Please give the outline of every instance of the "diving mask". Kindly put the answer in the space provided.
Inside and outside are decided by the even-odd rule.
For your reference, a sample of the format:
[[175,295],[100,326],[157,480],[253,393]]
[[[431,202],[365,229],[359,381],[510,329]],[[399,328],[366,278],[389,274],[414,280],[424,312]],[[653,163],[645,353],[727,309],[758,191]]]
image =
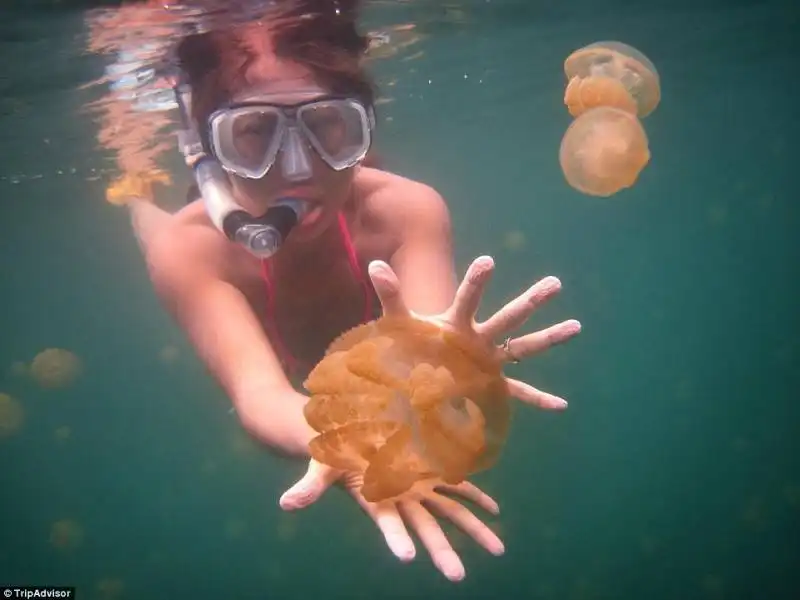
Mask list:
[[366,156],[371,144],[371,131],[374,125],[372,111],[354,98],[317,97],[291,105],[269,103],[262,100],[239,103],[214,112],[208,120],[210,150],[225,170],[242,178],[259,179],[267,174],[279,158],[283,177],[289,181],[303,181],[312,177],[310,150],[314,151],[330,169],[340,171],[356,165]]
[[186,86],[176,86],[174,91],[183,127],[178,133],[178,145],[187,165],[192,169],[197,186],[210,219],[214,226],[230,240],[242,246],[259,259],[268,258],[277,252],[290,232],[299,222],[307,210],[307,202],[298,198],[281,198],[261,216],[254,216],[241,208],[234,198],[227,176],[217,160],[206,155],[200,138],[189,117],[191,96]]

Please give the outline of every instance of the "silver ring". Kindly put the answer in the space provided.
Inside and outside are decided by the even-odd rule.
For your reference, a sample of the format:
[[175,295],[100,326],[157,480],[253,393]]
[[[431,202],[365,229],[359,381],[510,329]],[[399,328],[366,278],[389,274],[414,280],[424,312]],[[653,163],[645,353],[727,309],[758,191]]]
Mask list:
[[506,337],[501,347],[505,354],[509,362],[513,364],[520,364],[520,359],[515,356],[510,348],[511,337]]

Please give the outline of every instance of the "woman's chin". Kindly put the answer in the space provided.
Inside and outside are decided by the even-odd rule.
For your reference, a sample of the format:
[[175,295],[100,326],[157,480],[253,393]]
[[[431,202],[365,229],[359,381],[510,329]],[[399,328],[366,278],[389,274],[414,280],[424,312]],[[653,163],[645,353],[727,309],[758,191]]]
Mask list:
[[322,206],[316,206],[305,214],[289,235],[288,240],[298,242],[303,242],[308,241],[317,237],[330,226],[332,222],[331,213]]

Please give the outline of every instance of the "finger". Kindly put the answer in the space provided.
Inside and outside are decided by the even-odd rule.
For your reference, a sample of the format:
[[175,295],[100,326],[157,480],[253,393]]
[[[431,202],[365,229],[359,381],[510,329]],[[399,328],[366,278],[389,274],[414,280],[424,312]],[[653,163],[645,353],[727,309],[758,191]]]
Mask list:
[[389,549],[401,562],[408,562],[414,559],[416,552],[415,546],[395,505],[391,503],[376,504],[367,502],[359,492],[351,492],[361,507],[373,520],[383,535]]
[[288,511],[304,508],[316,501],[338,478],[341,472],[320,463],[312,459],[305,475],[280,497],[279,503],[281,508]]
[[450,581],[462,581],[466,574],[463,564],[447,539],[439,524],[427,509],[418,502],[414,501],[401,503],[402,510],[406,519],[416,532],[429,554],[436,568]]
[[536,406],[543,409],[554,410],[562,410],[568,407],[567,401],[557,396],[544,392],[525,383],[511,378],[506,378],[506,382],[509,395],[518,399],[523,402]]
[[376,293],[382,306],[384,315],[399,316],[407,316],[409,311],[402,297],[399,280],[394,272],[388,264],[382,261],[375,260],[370,262],[368,269],[368,273],[372,282]]
[[572,319],[552,326],[540,331],[509,340],[505,348],[498,347],[499,356],[501,361],[521,360],[542,352],[554,346],[565,342],[577,335],[581,330],[581,325],[579,321]]
[[468,481],[463,482],[455,485],[451,484],[445,484],[437,485],[435,489],[438,491],[445,491],[449,493],[459,495],[471,501],[493,515],[499,514],[500,510],[498,503],[491,497],[476,486]]
[[480,545],[495,556],[501,556],[504,552],[504,545],[498,536],[469,510],[464,506],[453,500],[436,493],[426,496],[424,501],[426,505],[430,505],[439,516],[449,519]]
[[561,288],[561,281],[555,277],[546,277],[535,284],[482,323],[476,324],[475,331],[487,339],[495,339],[514,330],[523,324],[536,309],[559,292]]
[[472,326],[474,317],[477,312],[484,291],[494,269],[494,260],[488,256],[480,256],[472,262],[456,292],[452,305],[448,312],[447,320],[457,327],[462,326]]

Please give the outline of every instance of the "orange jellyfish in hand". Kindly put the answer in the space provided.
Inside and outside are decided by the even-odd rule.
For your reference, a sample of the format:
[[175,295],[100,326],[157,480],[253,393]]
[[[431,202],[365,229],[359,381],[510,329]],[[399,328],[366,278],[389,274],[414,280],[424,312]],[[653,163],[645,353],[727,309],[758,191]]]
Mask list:
[[335,468],[361,473],[363,478],[362,494],[367,501],[376,502],[404,495],[418,483],[437,478],[451,484],[461,483],[469,474],[491,467],[498,457],[508,431],[510,412],[507,390],[500,365],[488,351],[460,335],[413,317],[384,317],[351,330],[332,343],[323,359],[310,374],[304,384],[312,396],[304,409],[306,420],[320,434],[310,442],[311,457]]
[[620,42],[598,42],[575,51],[565,60],[564,69],[568,80],[564,101],[571,115],[576,118],[563,137],[559,157],[561,167],[567,181],[572,187],[585,194],[605,197],[632,186],[650,159],[648,139],[640,120],[653,112],[660,101],[660,83],[658,74],[652,63],[638,50]]

